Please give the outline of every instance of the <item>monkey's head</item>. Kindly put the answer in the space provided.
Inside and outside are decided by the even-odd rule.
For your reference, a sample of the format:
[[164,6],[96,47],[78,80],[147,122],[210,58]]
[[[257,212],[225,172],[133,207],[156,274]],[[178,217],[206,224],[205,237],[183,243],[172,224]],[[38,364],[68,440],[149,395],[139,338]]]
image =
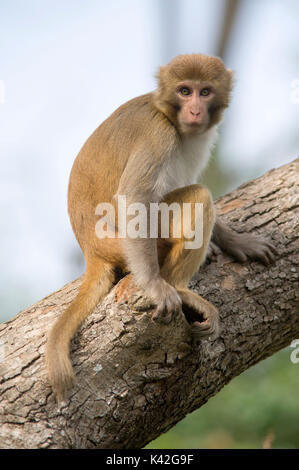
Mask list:
[[229,105],[233,79],[233,74],[231,70],[226,69],[221,59],[201,54],[192,54],[188,55],[180,55],[174,58],[168,65],[161,67],[157,75],[158,81],[158,88],[155,94],[155,101],[156,105],[173,123],[182,134],[202,133],[220,121],[222,117],[223,111]]

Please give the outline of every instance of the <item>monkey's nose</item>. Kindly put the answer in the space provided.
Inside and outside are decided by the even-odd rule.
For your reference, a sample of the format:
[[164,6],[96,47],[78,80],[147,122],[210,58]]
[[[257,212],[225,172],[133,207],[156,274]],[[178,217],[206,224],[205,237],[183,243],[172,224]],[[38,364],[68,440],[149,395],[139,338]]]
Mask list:
[[190,113],[194,116],[199,116],[200,114],[200,110],[199,112],[195,112],[191,110]]

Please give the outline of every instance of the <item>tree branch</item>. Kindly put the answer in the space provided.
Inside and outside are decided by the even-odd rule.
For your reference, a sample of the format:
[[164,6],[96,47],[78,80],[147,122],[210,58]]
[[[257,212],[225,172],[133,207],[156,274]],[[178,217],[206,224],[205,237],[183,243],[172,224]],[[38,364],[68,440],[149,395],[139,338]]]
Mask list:
[[216,202],[219,213],[235,230],[260,233],[269,237],[279,250],[276,263],[268,268],[254,261],[241,265],[221,254],[215,262],[205,265],[191,282],[192,288],[219,308],[221,325],[220,337],[214,341],[204,340],[194,345],[188,324],[183,316],[176,317],[169,325],[162,325],[152,320],[146,299],[136,291],[128,298],[122,294],[122,280],[88,318],[72,342],[72,355],[77,381],[68,401],[59,409],[56,404],[47,379],[44,361],[46,335],[57,316],[67,307],[76,294],[80,279],[67,285],[0,326],[0,365],[1,371],[0,408],[0,448],[140,448],[170,428],[189,413],[201,406],[233,378],[254,364],[290,344],[291,340],[299,337],[298,292],[298,189],[299,159],[244,185]]

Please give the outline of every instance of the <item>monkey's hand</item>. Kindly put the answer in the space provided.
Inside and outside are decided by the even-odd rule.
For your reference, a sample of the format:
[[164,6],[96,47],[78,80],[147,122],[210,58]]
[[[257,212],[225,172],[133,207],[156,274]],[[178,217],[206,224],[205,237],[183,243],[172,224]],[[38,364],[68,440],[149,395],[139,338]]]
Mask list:
[[133,291],[141,287],[149,301],[151,307],[155,305],[155,309],[153,315],[154,320],[161,319],[162,322],[167,324],[171,321],[173,313],[181,312],[182,302],[177,290],[160,277],[155,278],[148,282],[146,286],[138,285],[132,274],[127,274],[118,284],[116,290],[116,298],[118,302],[122,299],[128,300],[132,294]]
[[218,311],[216,307],[206,300],[197,294],[187,289],[178,288],[178,291],[181,297],[183,305],[182,309],[185,316],[192,329],[192,334],[195,339],[199,339],[207,337],[210,337],[215,340],[219,335],[219,326]]
[[262,237],[251,234],[234,232],[223,223],[217,219],[214,228],[212,238],[212,242],[219,246],[223,252],[225,252],[240,262],[245,262],[248,258],[260,261],[266,265],[268,265],[275,260],[275,257],[278,253],[275,247],[268,241]]
[[156,309],[153,315],[153,319],[157,320],[158,319],[162,321],[167,324],[171,321],[172,315],[177,313],[181,311],[182,301],[176,289],[165,281],[163,278],[159,277],[154,279],[150,281],[146,287],[146,295],[150,297],[155,304],[156,305]]

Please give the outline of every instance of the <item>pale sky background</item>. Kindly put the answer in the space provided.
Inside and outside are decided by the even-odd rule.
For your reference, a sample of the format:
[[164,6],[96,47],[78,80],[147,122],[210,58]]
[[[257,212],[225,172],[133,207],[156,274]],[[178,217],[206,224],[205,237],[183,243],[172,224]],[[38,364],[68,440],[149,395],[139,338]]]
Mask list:
[[[77,244],[69,223],[66,202],[68,178],[74,158],[89,135],[119,105],[133,97],[151,90],[155,87],[154,75],[159,65],[167,62],[178,53],[200,52],[214,54],[224,0],[87,0],[2,0],[0,4],[0,78],[4,91],[0,95],[4,100],[0,105],[0,208],[1,212],[0,277],[0,319],[4,320],[82,274],[74,259]],[[236,185],[273,167],[289,162],[299,154],[299,102],[292,98],[292,82],[299,79],[299,0],[244,0],[239,22],[234,31],[226,64],[236,71],[236,84],[231,108],[227,111],[221,134],[221,161],[223,166],[233,167],[240,175]]]

